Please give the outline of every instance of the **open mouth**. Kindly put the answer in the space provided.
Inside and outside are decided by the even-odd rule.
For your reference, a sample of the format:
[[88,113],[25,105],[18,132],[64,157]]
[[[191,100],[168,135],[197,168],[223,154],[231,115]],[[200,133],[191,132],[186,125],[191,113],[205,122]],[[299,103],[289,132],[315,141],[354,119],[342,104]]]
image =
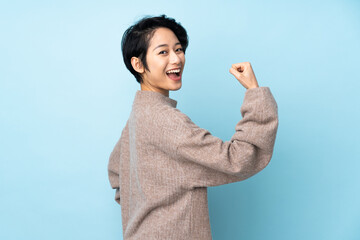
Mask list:
[[171,70],[166,72],[168,75],[173,74],[177,75],[175,76],[180,76],[180,69],[174,69],[176,70]]
[[174,70],[170,70],[166,72],[166,73],[170,79],[175,80],[179,80],[181,79],[181,75],[180,71],[181,73],[180,69],[172,69]]

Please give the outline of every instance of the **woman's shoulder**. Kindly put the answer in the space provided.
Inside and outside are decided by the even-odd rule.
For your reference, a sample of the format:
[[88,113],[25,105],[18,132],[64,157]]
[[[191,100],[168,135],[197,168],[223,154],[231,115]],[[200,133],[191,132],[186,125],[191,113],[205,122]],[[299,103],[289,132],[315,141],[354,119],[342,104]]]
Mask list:
[[128,121],[137,125],[141,125],[149,127],[155,127],[172,128],[173,126],[177,126],[182,125],[190,121],[190,118],[180,110],[173,106],[165,104],[150,103],[148,104],[139,104],[133,105],[133,107]]

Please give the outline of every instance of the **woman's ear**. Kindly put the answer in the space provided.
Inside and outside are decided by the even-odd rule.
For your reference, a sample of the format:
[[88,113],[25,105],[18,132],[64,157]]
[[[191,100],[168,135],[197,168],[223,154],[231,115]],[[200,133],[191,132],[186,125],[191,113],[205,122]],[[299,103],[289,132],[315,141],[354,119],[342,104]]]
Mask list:
[[144,68],[143,64],[142,64],[140,59],[136,57],[132,57],[131,60],[131,64],[134,70],[139,73],[141,74],[144,73]]

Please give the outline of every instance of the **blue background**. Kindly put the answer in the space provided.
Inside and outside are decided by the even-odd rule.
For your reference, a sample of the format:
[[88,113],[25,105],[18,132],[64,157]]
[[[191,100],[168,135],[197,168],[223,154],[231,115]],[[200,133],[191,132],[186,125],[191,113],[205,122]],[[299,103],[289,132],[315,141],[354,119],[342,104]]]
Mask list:
[[176,92],[170,92],[170,97],[178,100],[178,108],[185,113],[198,125],[224,140],[229,140],[234,132],[235,124],[241,119],[240,110],[245,90],[228,71],[232,63],[250,61],[260,86],[269,86],[279,106],[279,128],[273,158],[267,168],[248,180],[223,186],[209,188],[209,207],[212,232],[214,240],[231,239],[302,239],[352,240],[360,239],[360,149],[359,138],[360,106],[359,82],[360,30],[360,1],[155,1],[110,1],[0,1],[0,239],[122,239],[121,209],[114,200],[114,192],[110,187],[107,176],[108,157],[120,135],[130,112],[134,95],[139,86],[122,62],[120,43],[122,35],[126,28],[145,15],[156,15],[164,13],[182,23],[190,37],[182,88]]

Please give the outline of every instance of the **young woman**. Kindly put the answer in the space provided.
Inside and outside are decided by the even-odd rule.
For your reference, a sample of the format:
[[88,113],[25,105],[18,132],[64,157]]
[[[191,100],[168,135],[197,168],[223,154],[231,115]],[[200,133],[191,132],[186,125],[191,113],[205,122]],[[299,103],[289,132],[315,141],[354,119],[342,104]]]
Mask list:
[[135,95],[130,116],[110,157],[108,166],[109,178],[112,188],[116,190],[115,199],[121,206],[124,239],[185,239],[212,240],[209,219],[207,197],[207,187],[226,184],[244,180],[252,176],[266,167],[272,157],[278,124],[277,105],[268,87],[259,87],[251,66],[249,62],[233,64],[229,72],[247,89],[241,109],[242,118],[235,127],[235,132],[230,141],[224,142],[193,123],[190,118],[176,108],[177,101],[169,97],[169,91],[180,90],[182,83],[182,74],[185,63],[185,53],[188,43],[187,31],[172,18],[163,15],[156,17],[146,17],[127,29],[123,36],[122,43],[123,58],[126,66],[140,84],[141,88]]

